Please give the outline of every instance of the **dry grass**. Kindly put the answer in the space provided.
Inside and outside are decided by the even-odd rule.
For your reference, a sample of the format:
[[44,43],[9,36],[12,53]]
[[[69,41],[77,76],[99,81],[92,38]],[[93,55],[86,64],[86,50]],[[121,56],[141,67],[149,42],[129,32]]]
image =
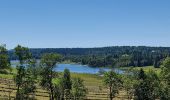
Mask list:
[[[84,80],[84,85],[85,83],[86,88],[88,88],[87,100],[108,100],[107,88],[106,88],[103,86],[102,77],[100,76],[89,74],[85,74],[71,73],[71,76],[72,78],[79,77]],[[1,97],[0,100],[1,100],[1,98],[8,98],[9,96],[9,92],[12,97],[15,97],[16,89],[14,88],[16,88],[14,83],[12,79],[13,76],[11,75],[4,75],[0,74],[0,97]],[[39,100],[49,100],[48,94],[49,93],[40,87],[38,87],[36,94],[36,98]],[[120,90],[120,94],[114,99],[117,100],[126,100],[126,96],[125,92],[121,91]],[[10,88],[9,86],[10,84]]]

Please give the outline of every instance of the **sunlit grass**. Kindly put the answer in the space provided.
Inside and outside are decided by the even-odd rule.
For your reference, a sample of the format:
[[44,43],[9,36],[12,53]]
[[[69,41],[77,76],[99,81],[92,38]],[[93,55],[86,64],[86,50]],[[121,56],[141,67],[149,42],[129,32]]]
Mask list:
[[9,74],[0,74],[0,78],[11,79],[13,78],[13,75]]
[[161,68],[154,68],[154,66],[146,66],[142,67],[122,67],[118,69],[133,71],[138,71],[142,68],[146,73],[150,71],[151,70],[155,71],[157,74],[160,74],[161,70]]

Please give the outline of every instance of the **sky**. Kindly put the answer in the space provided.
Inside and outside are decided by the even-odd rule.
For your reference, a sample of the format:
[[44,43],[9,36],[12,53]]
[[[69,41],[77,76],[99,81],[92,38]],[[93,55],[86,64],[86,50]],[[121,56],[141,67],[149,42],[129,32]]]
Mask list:
[[6,44],[8,49],[12,49],[19,44],[27,47],[34,48],[67,48],[84,47],[82,48],[91,47],[120,46],[166,46],[170,47],[170,0],[0,0],[0,44]]

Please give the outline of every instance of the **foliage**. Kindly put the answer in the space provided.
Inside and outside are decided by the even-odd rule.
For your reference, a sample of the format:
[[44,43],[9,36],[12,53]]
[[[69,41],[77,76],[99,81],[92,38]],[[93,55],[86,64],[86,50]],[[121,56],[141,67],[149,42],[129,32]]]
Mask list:
[[128,99],[131,100],[132,100],[134,94],[135,88],[134,90],[134,86],[137,82],[137,81],[133,75],[126,74],[124,75],[122,81],[123,79],[123,86],[125,90],[127,93]]
[[85,98],[87,93],[87,89],[85,87],[83,83],[83,80],[79,78],[75,78],[73,79],[72,92],[74,100],[84,100],[84,98]]
[[161,88],[160,86],[160,82],[161,82],[159,77],[157,73],[153,70],[149,70],[149,72],[145,75],[147,75],[147,79],[151,93],[150,96],[150,98],[154,99],[154,100],[159,98],[160,97],[159,93]]
[[163,81],[159,84],[161,85],[160,98],[162,100],[169,100],[170,98],[170,57],[167,57],[163,62],[162,66],[161,67],[161,72],[160,76],[161,74],[160,78],[161,76],[161,81]]
[[[17,68],[17,75],[14,77],[17,87],[16,99],[18,100],[27,99],[29,98],[30,100],[30,95],[29,97],[30,93],[33,93],[34,96],[34,94],[36,88],[35,83],[35,78],[36,80],[35,76],[31,75],[33,74],[32,71],[34,70],[30,70],[32,66],[31,63],[29,66],[29,62],[31,58],[31,55],[28,48],[20,46],[19,44],[15,49],[15,52],[17,56],[20,63],[19,67],[18,65]],[[31,98],[34,99],[34,97],[33,95]]]
[[70,75],[70,71],[67,69],[64,70],[63,81],[64,93],[66,100],[69,100],[71,98],[70,91],[72,88],[72,83]]
[[0,46],[0,69],[1,71],[5,69],[10,69],[10,63],[9,58],[7,52],[7,50],[5,46]]
[[112,100],[116,95],[117,94],[119,93],[119,90],[122,84],[122,83],[121,79],[119,75],[113,71],[108,71],[110,72],[106,72],[104,75],[104,83],[109,89],[109,94],[110,100]]
[[15,47],[15,53],[17,57],[20,62],[21,65],[25,63],[25,61],[27,61],[31,56],[31,54],[28,48],[26,47],[22,47],[21,45],[17,45],[19,46]]
[[53,71],[56,65],[56,63],[58,63],[60,61],[61,57],[62,56],[58,54],[48,53],[49,54],[44,54],[41,59],[42,70],[40,74],[41,76],[41,80],[40,85],[45,88],[49,91],[50,99],[53,100],[54,100],[54,83],[53,85],[52,80],[56,75]]
[[57,100],[62,100],[64,97],[64,91],[63,82],[62,78],[56,78],[54,82],[53,81],[54,85],[54,98]]
[[159,78],[156,73],[152,70],[150,70],[146,75],[145,73],[142,68],[138,74],[137,80],[138,80],[137,84],[134,85],[135,90],[134,92],[135,100],[154,100],[159,98],[159,93],[160,89],[159,84],[160,83]]

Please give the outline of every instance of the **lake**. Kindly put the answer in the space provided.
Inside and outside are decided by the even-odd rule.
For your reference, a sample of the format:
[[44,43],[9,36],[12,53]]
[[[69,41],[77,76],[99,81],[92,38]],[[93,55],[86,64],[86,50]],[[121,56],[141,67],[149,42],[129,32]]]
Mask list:
[[98,74],[97,73],[101,70],[106,71],[107,72],[111,70],[113,70],[117,73],[122,74],[125,72],[122,70],[118,69],[114,68],[116,69],[106,68],[92,67],[86,65],[72,64],[58,64],[55,69],[55,71],[63,72],[65,70],[63,69],[67,69],[66,68],[70,70],[70,72],[81,73]]
[[[124,71],[116,68],[113,69],[109,68],[105,68],[95,67],[91,67],[86,65],[74,64],[57,64],[55,69],[54,70],[59,72],[63,72],[66,68],[70,70],[70,72],[79,73],[84,73],[95,74],[100,73],[98,72],[102,70],[103,71],[109,72],[107,71],[113,70],[117,73],[122,74],[124,73]],[[11,61],[11,64],[14,68],[18,63],[18,61]]]

